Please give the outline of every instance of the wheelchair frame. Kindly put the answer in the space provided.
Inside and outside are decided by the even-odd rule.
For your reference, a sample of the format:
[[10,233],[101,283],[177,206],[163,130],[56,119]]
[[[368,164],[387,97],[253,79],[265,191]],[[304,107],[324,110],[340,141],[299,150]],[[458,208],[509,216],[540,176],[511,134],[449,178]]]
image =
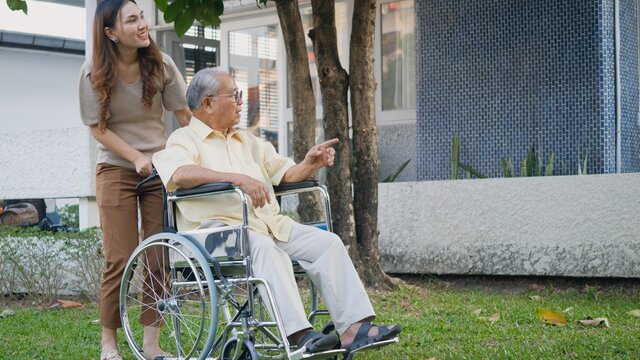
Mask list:
[[[342,348],[314,354],[305,353],[303,348],[297,348],[288,342],[278,308],[274,306],[272,291],[264,279],[253,276],[248,248],[248,207],[247,196],[240,188],[228,183],[212,183],[189,189],[179,189],[172,193],[165,194],[165,231],[147,238],[135,249],[126,266],[120,290],[120,310],[123,328],[128,343],[137,359],[144,359],[142,348],[142,325],[133,323],[133,318],[150,310],[158,316],[157,325],[164,325],[160,332],[167,338],[161,338],[161,346],[168,346],[178,359],[195,358],[199,359],[244,360],[264,358],[296,360],[336,358],[346,353]],[[243,218],[242,224],[187,231],[176,231],[177,202],[220,195],[236,193],[241,202]],[[324,224],[328,231],[332,231],[330,203],[327,189],[317,181],[311,180],[273,187],[277,197],[312,191],[318,191],[324,200]],[[308,316],[313,325],[317,315],[328,315],[328,311],[319,309],[317,290],[309,280],[311,292],[311,311]],[[298,277],[305,274],[294,260],[294,275]],[[268,298],[263,300],[257,289],[261,284]],[[155,262],[148,260],[155,255],[159,269],[153,269]],[[218,324],[220,317],[225,322],[224,328],[220,331]],[[227,247],[230,235],[235,235],[231,247]],[[240,300],[233,298],[237,293]]]

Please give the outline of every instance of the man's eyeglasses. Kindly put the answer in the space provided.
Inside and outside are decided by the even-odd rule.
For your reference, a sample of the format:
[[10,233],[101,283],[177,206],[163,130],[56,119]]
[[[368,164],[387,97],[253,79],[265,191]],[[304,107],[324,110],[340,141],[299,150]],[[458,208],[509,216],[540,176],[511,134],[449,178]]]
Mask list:
[[226,94],[210,95],[205,96],[208,97],[233,97],[235,102],[238,103],[242,100],[242,96],[243,94],[242,90],[236,90],[234,93],[230,94]]

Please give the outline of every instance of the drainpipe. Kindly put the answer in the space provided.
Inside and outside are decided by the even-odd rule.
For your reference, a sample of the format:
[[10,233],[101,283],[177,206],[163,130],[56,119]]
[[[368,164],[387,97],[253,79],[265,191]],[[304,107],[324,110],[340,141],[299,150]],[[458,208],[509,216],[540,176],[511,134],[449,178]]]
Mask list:
[[620,56],[620,7],[619,0],[615,0],[614,3],[615,21],[614,25],[615,29],[615,63],[616,85],[616,157],[616,173],[621,173],[621,91]]

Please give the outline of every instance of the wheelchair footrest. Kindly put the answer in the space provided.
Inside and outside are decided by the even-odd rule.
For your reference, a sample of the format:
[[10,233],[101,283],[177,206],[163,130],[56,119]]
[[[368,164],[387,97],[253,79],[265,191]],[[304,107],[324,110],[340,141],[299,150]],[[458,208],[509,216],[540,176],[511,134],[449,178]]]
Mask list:
[[399,337],[396,337],[391,339],[377,342],[364,346],[356,350],[351,351],[350,353],[345,355],[345,360],[352,360],[354,355],[360,352],[362,352],[370,350],[375,349],[395,343],[399,342]]
[[336,349],[328,350],[323,352],[311,353],[305,352],[301,349],[290,354],[289,360],[302,360],[300,359],[309,360],[334,359],[346,353],[344,349]]

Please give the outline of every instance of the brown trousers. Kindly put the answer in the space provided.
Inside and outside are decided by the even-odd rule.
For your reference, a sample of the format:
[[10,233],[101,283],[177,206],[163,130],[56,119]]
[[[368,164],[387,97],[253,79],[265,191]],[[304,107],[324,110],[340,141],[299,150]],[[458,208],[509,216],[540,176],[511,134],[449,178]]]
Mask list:
[[[136,185],[144,178],[137,174],[135,170],[108,164],[102,163],[97,165],[96,172],[96,195],[103,238],[105,261],[101,286],[100,317],[101,326],[111,329],[116,329],[122,326],[119,309],[119,294],[123,273],[129,258],[140,241],[152,235],[161,232],[163,228],[163,209],[162,184],[158,178],[146,184],[140,196],[135,191]],[[143,325],[149,325],[160,326],[158,313],[151,307],[143,306],[140,321]],[[160,279],[157,263],[155,267],[151,264],[151,273],[146,273],[145,284],[150,284],[151,278]],[[147,296],[142,299],[144,304],[152,304],[153,300]],[[141,229],[138,233],[138,208],[141,216]]]

